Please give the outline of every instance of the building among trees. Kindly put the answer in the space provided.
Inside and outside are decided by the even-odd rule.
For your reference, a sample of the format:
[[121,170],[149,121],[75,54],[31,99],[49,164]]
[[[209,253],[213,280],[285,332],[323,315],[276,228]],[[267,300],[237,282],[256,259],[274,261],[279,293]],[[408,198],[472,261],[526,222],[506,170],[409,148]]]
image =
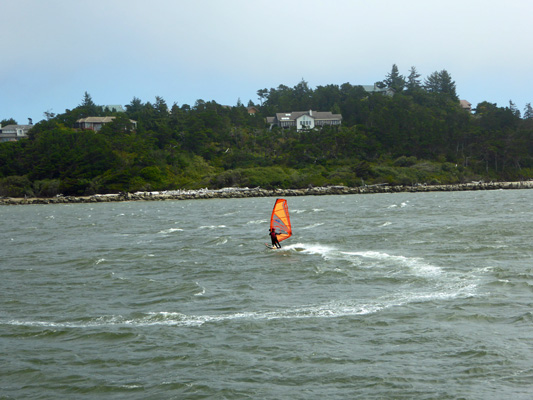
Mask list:
[[[88,117],[76,120],[75,128],[82,129],[87,129],[91,130],[98,131],[106,124],[111,122],[117,117],[113,116],[109,116],[105,117]],[[134,129],[136,129],[137,122],[131,119],[130,122],[133,126]]]
[[27,133],[33,126],[32,124],[26,125],[19,125],[11,124],[4,127],[0,126],[0,142],[17,141],[28,137]]
[[308,129],[312,129],[325,126],[340,126],[342,121],[342,114],[333,114],[330,112],[310,111],[294,111],[290,113],[276,113],[276,115],[272,117],[267,117],[267,122],[271,127],[276,126],[283,128],[288,128],[295,127],[298,131]]

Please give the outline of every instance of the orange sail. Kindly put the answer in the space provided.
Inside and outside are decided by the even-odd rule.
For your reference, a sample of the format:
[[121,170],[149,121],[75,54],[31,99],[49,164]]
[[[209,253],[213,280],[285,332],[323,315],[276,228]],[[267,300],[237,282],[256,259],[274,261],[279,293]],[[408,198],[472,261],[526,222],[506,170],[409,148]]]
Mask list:
[[289,214],[287,203],[286,199],[277,199],[274,206],[271,218],[270,225],[270,229],[275,229],[275,232],[279,234],[277,237],[279,242],[280,242],[288,238],[292,235],[292,231]]

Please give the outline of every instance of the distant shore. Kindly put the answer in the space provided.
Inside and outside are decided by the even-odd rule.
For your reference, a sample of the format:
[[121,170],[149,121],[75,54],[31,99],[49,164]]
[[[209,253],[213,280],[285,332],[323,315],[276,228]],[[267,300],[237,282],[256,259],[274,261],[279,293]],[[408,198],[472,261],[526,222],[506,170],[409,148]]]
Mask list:
[[261,197],[280,197],[326,195],[367,194],[378,193],[421,192],[495,190],[510,189],[533,189],[533,181],[522,181],[520,182],[474,182],[462,184],[444,185],[389,186],[385,184],[356,187],[337,186],[317,187],[302,189],[275,189],[271,190],[259,188],[227,188],[215,190],[208,189],[192,190],[180,190],[153,192],[143,192],[111,194],[86,196],[58,196],[50,198],[0,198],[0,205],[58,204],[81,203],[94,203],[128,201],[154,201],[177,200],[208,199]]

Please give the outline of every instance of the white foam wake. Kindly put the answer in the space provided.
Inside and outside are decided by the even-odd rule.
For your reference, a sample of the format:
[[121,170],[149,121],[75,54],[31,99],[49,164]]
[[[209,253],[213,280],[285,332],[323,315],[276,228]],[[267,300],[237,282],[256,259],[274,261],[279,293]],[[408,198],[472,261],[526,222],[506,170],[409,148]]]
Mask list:
[[440,301],[460,297],[471,297],[474,288],[471,284],[458,288],[451,288],[447,291],[423,292],[405,292],[388,295],[374,300],[363,302],[357,300],[335,301],[324,304],[298,306],[293,308],[268,311],[246,311],[227,314],[213,315],[189,315],[177,312],[162,311],[138,314],[127,317],[119,315],[102,316],[83,322],[60,322],[12,320],[0,323],[5,323],[13,325],[40,327],[50,329],[71,329],[120,326],[142,327],[158,325],[192,327],[210,323],[237,322],[241,320],[249,321],[253,320],[257,321],[324,318],[336,318],[361,316],[377,313],[393,307],[403,306],[412,303],[428,302],[438,300]]
[[375,261],[369,265],[375,267],[396,267],[408,268],[415,274],[421,276],[430,277],[440,275],[443,273],[442,268],[425,262],[422,258],[393,255],[381,252],[373,251],[364,251],[362,252],[343,252],[341,253],[347,256],[352,256],[366,258]]

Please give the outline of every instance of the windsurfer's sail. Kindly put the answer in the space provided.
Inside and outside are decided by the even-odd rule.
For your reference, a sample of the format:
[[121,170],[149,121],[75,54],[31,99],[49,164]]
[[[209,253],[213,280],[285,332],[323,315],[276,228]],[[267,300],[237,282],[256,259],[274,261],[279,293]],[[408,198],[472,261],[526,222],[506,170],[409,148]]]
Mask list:
[[270,229],[275,229],[275,232],[279,234],[277,237],[279,242],[280,242],[288,238],[292,235],[292,231],[289,214],[287,203],[286,199],[277,199],[274,206],[271,218],[270,225]]

